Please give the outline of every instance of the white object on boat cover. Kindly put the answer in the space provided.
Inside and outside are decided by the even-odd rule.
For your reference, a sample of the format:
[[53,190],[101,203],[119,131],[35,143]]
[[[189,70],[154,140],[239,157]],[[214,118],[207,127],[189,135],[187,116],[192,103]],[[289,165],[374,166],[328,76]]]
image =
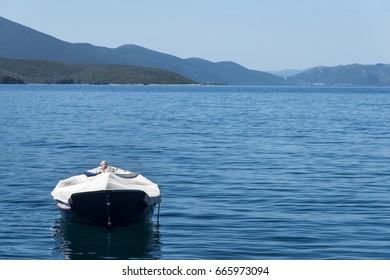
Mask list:
[[[157,185],[140,174],[135,173],[116,168],[117,172],[112,172],[102,173],[89,177],[84,174],[75,176],[59,181],[59,182],[51,193],[55,200],[59,200],[67,204],[72,194],[107,190],[140,190],[146,193],[145,201],[148,205],[157,204],[161,202],[160,191]],[[93,173],[94,169],[87,171]]]

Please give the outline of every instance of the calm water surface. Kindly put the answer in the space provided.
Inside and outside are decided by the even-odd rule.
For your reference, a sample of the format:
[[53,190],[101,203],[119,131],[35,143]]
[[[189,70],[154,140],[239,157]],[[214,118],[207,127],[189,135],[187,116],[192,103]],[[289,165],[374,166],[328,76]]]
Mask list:
[[[256,87],[192,86],[106,86],[0,85],[0,245],[0,259],[375,259],[390,259],[390,88]],[[156,216],[151,223],[109,231],[99,228],[70,225],[61,220],[50,193],[59,180],[78,174],[99,164],[104,159],[113,165],[139,172],[160,185],[162,193],[160,227],[156,227]]]

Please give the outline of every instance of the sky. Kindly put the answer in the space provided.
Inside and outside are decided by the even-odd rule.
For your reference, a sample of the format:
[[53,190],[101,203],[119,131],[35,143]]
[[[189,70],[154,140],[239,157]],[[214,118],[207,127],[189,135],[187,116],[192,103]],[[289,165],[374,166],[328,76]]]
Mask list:
[[0,0],[0,16],[60,39],[72,43],[90,43],[94,45],[115,48],[124,44],[133,44],[182,58],[197,57],[215,62],[224,61],[232,61],[250,69],[264,71],[273,71],[289,69],[305,69],[317,66],[333,66],[357,63],[363,64],[390,63],[390,0],[221,0],[55,0]]

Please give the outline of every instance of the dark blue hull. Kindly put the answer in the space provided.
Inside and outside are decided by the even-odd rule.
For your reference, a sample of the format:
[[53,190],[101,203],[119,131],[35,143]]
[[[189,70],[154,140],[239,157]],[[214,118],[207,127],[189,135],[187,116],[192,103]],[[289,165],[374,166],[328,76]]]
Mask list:
[[78,193],[73,194],[68,205],[62,203],[57,200],[57,205],[60,210],[62,218],[66,221],[78,224],[100,226],[109,228],[132,225],[148,221],[152,218],[154,211],[156,205],[147,205],[145,201],[145,192],[138,190],[108,190],[102,191]]

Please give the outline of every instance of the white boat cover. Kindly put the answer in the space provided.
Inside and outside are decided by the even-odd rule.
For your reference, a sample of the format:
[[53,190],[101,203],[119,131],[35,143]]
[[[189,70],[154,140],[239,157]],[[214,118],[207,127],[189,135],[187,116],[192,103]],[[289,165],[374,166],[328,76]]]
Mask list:
[[[145,201],[148,205],[157,204],[161,202],[160,191],[158,185],[149,180],[140,174],[113,167],[109,167],[112,172],[102,173],[92,176],[88,176],[84,174],[71,177],[60,181],[56,186],[51,193],[55,200],[59,200],[67,204],[72,194],[76,193],[91,192],[109,190],[140,190],[146,193]],[[101,168],[94,168],[96,169],[89,170],[88,173],[98,173]]]

